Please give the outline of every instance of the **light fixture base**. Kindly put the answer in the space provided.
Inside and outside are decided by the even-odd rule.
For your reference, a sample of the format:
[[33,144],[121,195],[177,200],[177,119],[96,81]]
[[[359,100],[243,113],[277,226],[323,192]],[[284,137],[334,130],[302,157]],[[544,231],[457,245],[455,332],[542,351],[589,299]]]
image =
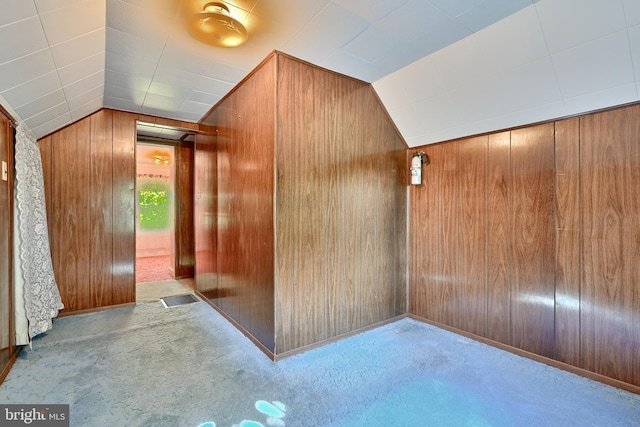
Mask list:
[[231,16],[228,6],[221,2],[209,2],[204,5],[202,11],[192,16],[187,23],[187,32],[195,39],[206,44],[217,47],[236,47],[245,43],[248,38],[248,32],[241,22]]

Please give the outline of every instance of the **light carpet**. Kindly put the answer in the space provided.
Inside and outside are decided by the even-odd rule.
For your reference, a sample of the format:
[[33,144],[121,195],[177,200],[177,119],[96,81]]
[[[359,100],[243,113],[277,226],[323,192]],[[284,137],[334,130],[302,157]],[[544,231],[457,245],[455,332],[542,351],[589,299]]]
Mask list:
[[70,404],[71,426],[240,426],[244,427],[275,426],[313,427],[320,426],[639,426],[640,396],[543,365],[408,318],[274,363],[204,301],[167,309],[158,302],[57,319],[53,330],[35,340],[32,351],[25,348],[0,389],[0,402],[28,404]]

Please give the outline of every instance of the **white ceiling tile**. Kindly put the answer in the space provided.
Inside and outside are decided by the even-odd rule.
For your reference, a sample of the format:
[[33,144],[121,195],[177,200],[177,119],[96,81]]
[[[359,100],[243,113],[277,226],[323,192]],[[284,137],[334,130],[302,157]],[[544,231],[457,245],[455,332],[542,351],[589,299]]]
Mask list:
[[56,9],[50,12],[40,14],[40,18],[48,40],[50,45],[55,45],[97,30],[105,27],[105,5],[104,0],[88,0],[60,9]]
[[496,130],[507,129],[528,124],[560,118],[567,115],[565,105],[563,101],[557,101],[550,104],[537,106],[529,109],[512,112],[484,121],[483,126],[480,132],[488,132]]
[[635,81],[627,34],[627,30],[619,32],[563,52],[552,55],[554,66],[563,96],[569,98],[631,83]]
[[37,16],[37,12],[33,1],[29,0],[23,0],[19,1],[15,1],[3,2],[2,7],[2,14],[0,14],[0,26],[2,26],[29,18],[30,17]]
[[132,102],[142,104],[146,95],[146,91],[140,91],[125,87],[106,83],[105,86],[105,93],[108,93],[110,97],[118,98]]
[[626,27],[624,11],[622,0],[555,0],[551,1],[547,0],[536,3],[536,7],[550,53],[556,53],[622,30]]
[[110,28],[147,40],[164,43],[170,34],[172,26],[170,21],[167,20],[166,15],[161,12],[158,7],[148,8],[139,7],[133,4],[121,1],[109,1],[109,6],[106,11],[106,25]]
[[127,58],[134,58],[149,62],[157,62],[162,54],[164,46],[164,40],[160,41],[158,40],[146,39],[111,28],[106,28],[106,50]]
[[397,38],[392,34],[387,32],[383,29],[376,27],[375,24],[370,26],[345,46],[341,50],[353,56],[368,62],[372,62],[384,55],[386,53],[392,50],[402,43],[402,40]]
[[204,76],[200,76],[196,85],[195,88],[198,92],[201,92],[218,96],[223,96],[227,94],[232,88],[233,90],[234,85],[228,82],[219,80]]
[[207,77],[231,83],[234,85],[248,75],[251,70],[237,67],[232,65],[212,60],[204,71],[203,75]]
[[191,101],[189,100],[185,100],[180,107],[179,111],[187,113],[192,113],[202,117],[213,105]]
[[623,2],[626,19],[626,23],[628,27],[632,27],[640,24],[640,2],[636,0],[624,0]]
[[[425,57],[375,82],[374,87],[382,100],[389,110],[393,110],[405,106],[417,103],[422,100],[432,98],[447,91],[444,81],[438,72],[431,57]],[[421,84],[409,85],[405,82],[419,82]]]
[[153,80],[159,82],[169,85],[187,88],[190,90],[194,83],[198,81],[201,76],[185,70],[168,66],[159,66],[155,73]]
[[104,87],[104,78],[105,74],[103,70],[94,74],[72,83],[68,85],[63,88],[67,99],[71,99],[76,97],[90,90],[92,90],[98,87]]
[[36,137],[40,138],[57,130],[69,124],[73,121],[69,112],[57,117],[52,120],[36,126],[30,128]]
[[460,0],[456,1],[446,0],[429,0],[427,1],[451,18],[454,18],[472,9],[485,1],[483,0]]
[[575,114],[597,110],[615,105],[620,105],[637,101],[639,100],[636,82],[631,84],[608,88],[604,90],[590,93],[575,97],[564,99],[568,114]]
[[68,106],[71,111],[79,108],[88,103],[92,102],[97,99],[102,100],[104,93],[104,86],[99,86],[68,100]]
[[182,103],[182,99],[169,96],[165,96],[158,94],[153,93],[149,92],[145,98],[143,106],[143,111],[146,109],[158,109],[167,112],[173,111],[177,111]]
[[522,9],[532,5],[532,0],[485,0],[482,4],[467,11],[456,18],[456,22],[458,22],[475,33],[489,26]]
[[103,98],[99,97],[88,102],[70,111],[73,120],[76,121],[86,117],[90,115],[103,108]]
[[104,107],[119,110],[133,112],[140,112],[141,108],[141,103],[133,102],[127,99],[121,99],[109,96],[105,96],[103,102],[104,100]]
[[140,77],[118,72],[111,70],[107,69],[105,72],[105,83],[111,85],[116,85],[135,90],[146,92],[151,82],[151,78]]
[[201,103],[209,105],[210,108],[217,103],[221,99],[223,95],[217,95],[210,93],[193,90],[186,99],[192,101]]
[[0,45],[0,64],[37,52],[48,47],[47,42],[38,17],[32,17],[27,19],[3,26],[0,26],[0,38],[3,42]]
[[62,9],[73,6],[87,0],[33,0],[40,14],[51,12],[60,9]]
[[[369,24],[366,20],[331,2],[292,40],[284,46],[286,51],[311,62],[318,62],[330,55],[336,49],[342,48],[367,28]],[[314,46],[313,50],[308,48]],[[326,30],[331,27],[331,31]]]
[[520,65],[549,55],[544,36],[541,29],[535,8],[527,8],[513,14],[507,19],[498,22],[482,30],[475,35],[478,44],[481,49],[484,61],[494,65],[493,70],[504,70],[516,67]]
[[32,117],[38,114],[42,111],[53,107],[66,101],[63,90],[59,89],[31,101],[17,108],[16,110],[20,116],[24,119]]
[[51,47],[52,54],[57,67],[64,67],[75,62],[77,62],[89,56],[99,53],[105,52],[105,29],[99,29],[62,43]]
[[49,49],[44,49],[30,55],[22,57],[13,61],[0,65],[0,76],[3,76],[0,80],[0,93],[6,90],[30,80],[40,77],[55,70],[55,66]]
[[499,104],[499,114],[503,115],[512,112],[531,109],[540,106],[552,104],[563,100],[550,57],[546,57],[526,64],[518,68],[503,72],[495,75],[492,82],[494,98],[494,102]]
[[450,88],[455,88],[477,78],[479,76],[485,76],[495,72],[496,65],[485,60],[485,48],[484,41],[478,33],[477,33],[435,53],[431,57],[435,68],[442,79],[444,85]]
[[100,72],[104,72],[105,56],[104,51],[95,55],[86,58],[82,60],[61,68],[59,68],[59,74],[63,86],[67,86],[90,75]]
[[411,56],[406,55],[396,62],[396,69],[402,66],[399,64],[407,64],[433,53],[472,34],[467,28],[454,21],[443,22],[436,24],[425,32],[421,34],[409,42],[407,51]]
[[44,124],[61,116],[64,116],[69,113],[69,109],[65,101],[41,112],[25,120],[25,122],[30,129],[32,129]]
[[184,99],[190,94],[190,89],[185,88],[183,87],[165,83],[155,80],[154,79],[151,83],[147,92],[150,94],[160,95],[160,96],[180,99]]
[[334,0],[334,3],[336,3],[355,14],[360,16],[371,22],[374,22],[386,16],[406,3],[409,0],[397,0],[393,1],[383,0]]
[[157,65],[155,62],[151,62],[140,59],[132,58],[124,56],[108,51],[106,51],[105,64],[106,69],[128,75],[147,78],[152,78],[155,72]]
[[17,108],[38,98],[43,94],[47,94],[63,88],[62,87],[57,71],[53,71],[44,75],[14,87],[2,93],[3,97],[7,99],[13,106]]
[[443,26],[447,23],[451,23],[451,19],[432,5],[421,0],[410,0],[402,6],[380,20],[376,24],[378,27],[383,29],[397,38],[408,42],[429,31],[430,28]]
[[640,81],[640,25],[629,29],[628,32],[629,41],[636,81]]

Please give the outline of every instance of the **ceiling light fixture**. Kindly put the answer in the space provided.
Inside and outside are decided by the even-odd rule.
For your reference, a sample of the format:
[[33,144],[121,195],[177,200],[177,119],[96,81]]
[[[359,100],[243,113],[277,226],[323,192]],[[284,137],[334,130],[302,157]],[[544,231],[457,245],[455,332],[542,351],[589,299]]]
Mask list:
[[218,2],[209,2],[204,5],[202,11],[192,16],[187,25],[187,29],[190,35],[195,39],[203,43],[218,47],[236,47],[241,45],[248,39],[248,33],[245,27],[236,19],[231,16],[229,8],[224,3]]

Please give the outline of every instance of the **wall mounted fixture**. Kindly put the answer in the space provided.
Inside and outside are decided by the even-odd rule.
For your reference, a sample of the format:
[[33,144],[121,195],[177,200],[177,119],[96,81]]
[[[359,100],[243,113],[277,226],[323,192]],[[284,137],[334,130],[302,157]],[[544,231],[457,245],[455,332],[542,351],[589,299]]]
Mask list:
[[422,165],[429,164],[429,159],[427,155],[423,152],[415,152],[412,157],[411,166],[411,185],[421,185],[422,181]]
[[187,30],[193,38],[203,43],[217,47],[236,47],[245,43],[248,38],[248,32],[241,22],[231,16],[228,6],[221,2],[209,2],[204,5],[202,11],[192,16],[187,23]]

